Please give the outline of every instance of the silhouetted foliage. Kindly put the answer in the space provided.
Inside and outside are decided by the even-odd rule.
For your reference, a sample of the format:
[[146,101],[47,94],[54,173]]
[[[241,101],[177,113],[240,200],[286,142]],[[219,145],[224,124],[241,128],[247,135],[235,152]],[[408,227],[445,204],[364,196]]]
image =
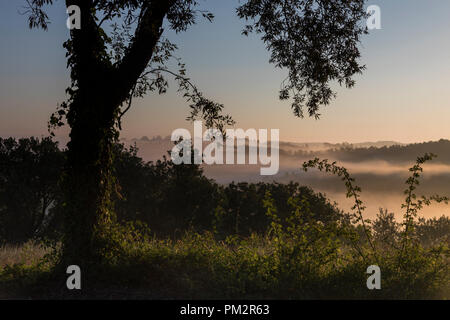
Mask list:
[[57,144],[48,138],[39,139],[35,138],[17,140],[13,138],[4,139],[0,137],[0,239],[10,243],[21,243],[44,233],[45,227],[49,222],[50,212],[60,198],[60,189],[58,183],[63,169],[64,155],[58,148]]
[[148,224],[157,234],[173,236],[177,232],[181,233],[190,228],[199,231],[211,228],[213,215],[215,206],[218,201],[220,189],[218,185],[204,176],[201,168],[197,165],[176,165],[167,160],[145,163],[136,154],[137,149],[132,147],[127,149],[117,144],[118,151],[115,163],[118,180],[121,186],[120,193],[120,199],[116,202],[118,219],[128,221],[139,220]]
[[[286,201],[290,198],[307,199],[316,219],[325,223],[338,220],[342,213],[321,194],[316,194],[310,188],[302,187],[295,183],[286,184],[270,183],[234,183],[222,186],[205,177],[199,165],[175,165],[169,160],[145,162],[137,155],[138,149],[132,146],[128,148],[121,144],[116,144],[114,148],[114,167],[120,187],[114,200],[118,221],[140,221],[149,225],[154,232],[160,236],[180,237],[187,229],[199,232],[215,229],[217,236],[223,238],[230,235],[247,236],[254,232],[263,233],[267,230],[269,223],[263,203],[264,195],[269,191],[274,197],[280,216],[284,218],[290,215],[290,208]],[[11,138],[0,140],[2,148],[2,176],[1,200],[3,218],[1,226],[2,237],[9,242],[23,242],[33,238],[46,237],[57,239],[63,236],[64,230],[64,199],[59,184],[63,169],[63,163],[65,152],[58,149],[57,143],[46,137],[41,141],[33,138],[16,141]],[[20,223],[22,214],[29,218],[29,223]],[[22,235],[21,228],[29,231]],[[35,215],[40,217],[37,221]],[[33,221],[34,225],[28,226]]]
[[[447,197],[417,197],[416,192],[423,165],[432,155],[421,156],[410,170],[411,177],[406,181],[405,217],[401,223],[396,221],[393,214],[382,210],[375,220],[363,220],[363,205],[355,180],[343,167],[317,159],[305,164],[305,168],[315,167],[341,176],[345,183],[348,196],[355,197],[355,213],[351,214],[341,212],[323,196],[297,184],[259,183],[234,183],[221,186],[203,176],[201,168],[196,165],[175,166],[168,160],[146,163],[137,156],[137,148],[115,144],[114,149],[114,167],[121,185],[115,204],[120,223],[114,223],[108,231],[104,264],[83,277],[93,285],[82,293],[87,297],[105,297],[101,286],[119,286],[121,297],[148,297],[149,291],[138,288],[151,288],[151,296],[162,298],[320,298],[418,298],[445,297],[448,291],[449,217],[426,220],[417,216],[420,209],[434,201],[447,201]],[[61,174],[61,160],[64,154],[51,139],[3,139],[0,145],[2,165],[0,196],[0,237],[13,243],[42,238],[55,238],[57,248],[46,259],[33,262],[49,250],[28,243],[20,250],[28,256],[25,263],[9,264],[8,251],[8,247],[0,248],[0,293],[23,290],[23,284],[31,283],[40,296],[61,298],[59,291],[54,290],[50,276],[59,277],[65,273],[51,269],[58,265],[51,258],[58,256],[58,241],[63,233],[65,220],[61,219],[64,202],[58,184],[57,168]],[[369,264],[378,264],[382,271],[383,290],[369,290],[365,287],[366,269]],[[53,174],[44,184],[51,191],[52,205],[42,220],[40,202],[36,200],[40,192],[43,173]],[[38,204],[39,227],[31,227],[23,220],[31,221],[34,213],[23,209]],[[10,187],[26,190],[24,197],[8,199]],[[11,228],[6,235],[4,227]]]
[[289,70],[289,74],[283,83],[280,92],[280,99],[293,99],[292,108],[296,116],[302,117],[306,106],[309,116],[319,117],[319,106],[328,104],[335,95],[328,83],[335,81],[349,88],[355,85],[355,81],[351,78],[356,74],[361,73],[364,67],[359,64],[360,53],[358,47],[361,35],[367,31],[363,19],[366,15],[364,9],[364,1],[356,0],[341,1],[337,0],[318,0],[310,1],[288,0],[248,0],[236,10],[239,17],[250,21],[243,30],[244,34],[255,32],[262,35],[262,39],[271,53],[270,62],[280,68]]
[[[345,221],[352,217],[340,210],[323,195],[297,183],[233,183],[226,185],[220,185],[205,177],[199,165],[175,165],[167,159],[154,162],[145,162],[138,155],[138,149],[134,146],[127,147],[117,143],[114,147],[114,167],[120,187],[114,199],[118,222],[142,222],[148,225],[154,233],[161,237],[179,237],[189,230],[200,232],[213,230],[218,238],[223,239],[232,235],[244,237],[249,236],[253,233],[263,234],[270,225],[270,220],[267,216],[264,199],[269,191],[281,221],[285,221],[291,214],[292,208],[288,200],[302,201],[306,199],[312,218],[327,225],[340,221]],[[10,243],[19,243],[32,239],[43,238],[60,239],[64,232],[63,206],[64,202],[62,191],[59,185],[66,153],[58,148],[58,144],[49,138],[38,139],[34,138],[16,140],[12,138],[0,139],[1,170],[0,175],[0,239]],[[417,231],[424,243],[429,244],[443,239],[447,241],[448,218],[437,219],[418,219]],[[399,231],[400,225],[396,225],[392,214],[382,211],[373,226],[379,237],[391,240],[400,236]],[[356,228],[356,232],[364,238],[364,230]],[[359,221],[358,216],[353,217]]]
[[[101,261],[109,229],[116,219],[113,200],[118,187],[113,168],[113,149],[119,135],[123,115],[130,109],[133,97],[142,97],[145,93],[153,91],[164,93],[169,85],[164,75],[174,76],[180,90],[190,105],[190,121],[199,117],[205,119],[207,127],[221,128],[234,122],[229,116],[222,114],[223,105],[207,99],[187,77],[184,64],[172,54],[176,46],[163,37],[163,26],[178,33],[184,31],[197,22],[198,14],[211,22],[214,14],[199,9],[199,2],[195,0],[100,0],[66,0],[66,6],[76,5],[80,9],[81,27],[70,31],[70,39],[63,44],[67,52],[67,64],[71,71],[71,85],[66,91],[69,98],[59,106],[49,123],[49,127],[58,127],[67,122],[71,129],[67,154],[66,175],[62,184],[65,194],[64,214],[66,218],[63,244],[65,249],[63,259],[72,261],[76,259],[88,265]],[[319,106],[328,104],[334,95],[329,83],[335,81],[350,88],[354,83],[352,77],[364,68],[358,64],[360,37],[366,30],[362,20],[365,15],[363,0],[316,0],[312,1],[290,0],[277,1],[259,0],[247,0],[237,7],[237,16],[250,22],[244,30],[244,34],[254,31],[262,34],[262,38],[271,54],[270,62],[288,71],[289,75],[283,84],[280,94],[281,99],[293,98],[292,108],[297,116],[303,116],[303,106],[307,107],[309,114],[317,117]],[[44,6],[54,4],[53,0],[26,0],[30,28],[39,27],[46,29],[49,22]],[[167,69],[168,60],[175,58],[179,71]],[[113,24],[111,33],[103,27],[103,23]]]
[[264,233],[267,229],[270,223],[264,206],[263,199],[268,191],[272,195],[274,203],[277,207],[279,216],[283,219],[287,218],[291,213],[291,209],[288,203],[289,198],[298,199],[306,199],[309,204],[315,220],[325,223],[335,222],[341,218],[341,212],[321,194],[317,194],[310,188],[294,183],[285,184],[273,183],[233,183],[222,187],[222,195],[215,215],[215,232],[223,237],[234,234],[244,236],[248,236],[254,233]]
[[342,161],[360,162],[363,161],[384,161],[392,163],[406,163],[419,154],[431,153],[440,155],[434,162],[441,163],[450,163],[450,141],[448,140],[442,139],[438,141],[434,141],[404,145],[398,145],[378,147],[360,148],[348,147],[325,151],[328,157]]

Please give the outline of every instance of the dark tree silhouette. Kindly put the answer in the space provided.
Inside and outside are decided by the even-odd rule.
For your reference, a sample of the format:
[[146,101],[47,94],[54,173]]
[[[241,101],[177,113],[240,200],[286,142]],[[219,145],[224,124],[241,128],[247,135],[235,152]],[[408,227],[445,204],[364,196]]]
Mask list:
[[[174,56],[175,45],[163,38],[163,26],[181,33],[197,21],[198,15],[213,21],[213,14],[201,10],[197,0],[66,0],[66,6],[77,5],[81,11],[81,28],[71,30],[70,39],[65,42],[72,83],[67,90],[69,97],[51,118],[50,124],[55,126],[62,125],[65,119],[71,128],[65,182],[66,201],[65,205],[67,229],[64,244],[66,262],[83,263],[98,262],[101,257],[109,227],[114,220],[112,196],[117,188],[113,172],[113,145],[118,136],[121,118],[130,107],[132,98],[142,96],[149,91],[165,92],[167,85],[166,75],[174,76],[191,108],[190,120],[202,116],[208,126],[221,128],[233,122],[230,117],[222,114],[223,105],[207,100],[186,75],[184,64]],[[334,95],[329,85],[334,80],[349,87],[353,86],[352,76],[364,68],[358,64],[360,36],[365,32],[363,0],[245,0],[237,9],[237,15],[248,23],[242,33],[259,32],[271,55],[270,62],[290,72],[280,91],[280,99],[292,98],[292,107],[295,114],[301,117],[305,107],[310,116],[319,116],[319,106],[328,104]],[[30,27],[47,28],[48,18],[45,12],[45,6],[54,4],[55,0],[27,0]],[[177,59],[179,70],[175,71],[168,70],[167,63],[170,59]],[[103,26],[109,22],[112,26],[112,31],[107,33]]]
[[34,138],[21,139],[17,140],[13,138],[4,139],[0,137],[0,244],[3,240],[8,243],[22,243],[37,236],[42,236],[49,218],[50,209],[58,202],[59,196],[58,182],[63,168],[64,160],[64,153],[58,149],[58,145],[49,138],[38,139]]

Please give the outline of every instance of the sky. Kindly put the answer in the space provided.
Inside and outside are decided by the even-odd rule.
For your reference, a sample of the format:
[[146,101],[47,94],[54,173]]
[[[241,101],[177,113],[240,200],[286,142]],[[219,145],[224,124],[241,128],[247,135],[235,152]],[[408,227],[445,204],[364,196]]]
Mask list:
[[[291,111],[289,102],[278,100],[278,91],[285,72],[268,63],[269,54],[258,36],[245,37],[240,34],[244,24],[234,13],[239,0],[200,0],[201,8],[210,10],[216,17],[212,24],[202,19],[186,32],[178,34],[166,31],[164,35],[179,46],[178,54],[186,64],[189,77],[208,97],[225,105],[225,111],[234,117],[237,128],[280,129],[280,139],[286,141],[309,142],[332,142],[398,141],[406,143],[445,139],[450,139],[450,36],[450,0],[368,0],[367,5],[378,5],[381,9],[382,30],[373,30],[363,38],[361,46],[362,62],[367,68],[362,75],[356,77],[357,83],[353,89],[337,88],[337,98],[328,106],[322,109],[321,120],[296,118]],[[64,1],[59,0],[48,11],[51,22],[48,32],[28,29],[26,16],[18,14],[26,0],[1,0],[0,5],[0,137],[47,136],[47,122],[56,105],[65,100],[65,90],[69,84],[69,75],[62,43],[68,38]],[[127,138],[161,135],[166,136],[178,128],[192,129],[192,124],[184,120],[188,114],[187,104],[177,92],[174,85],[166,95],[151,94],[140,100],[135,100],[133,107],[125,117],[121,136]],[[67,128],[57,131],[58,136],[64,138],[68,132]]]

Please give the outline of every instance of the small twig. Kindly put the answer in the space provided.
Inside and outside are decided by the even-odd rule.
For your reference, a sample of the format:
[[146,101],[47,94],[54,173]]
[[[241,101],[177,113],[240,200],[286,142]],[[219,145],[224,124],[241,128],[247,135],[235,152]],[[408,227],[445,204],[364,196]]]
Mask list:
[[133,87],[132,91],[131,91],[129,99],[127,108],[122,112],[119,112],[118,123],[119,129],[122,130],[121,123],[122,118],[125,114],[126,112],[130,110],[132,103],[133,96],[136,88],[136,83]]

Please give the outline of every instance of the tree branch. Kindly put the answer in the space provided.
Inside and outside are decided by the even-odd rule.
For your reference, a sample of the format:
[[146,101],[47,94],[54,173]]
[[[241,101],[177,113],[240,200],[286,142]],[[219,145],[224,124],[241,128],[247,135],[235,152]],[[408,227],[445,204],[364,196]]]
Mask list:
[[113,86],[114,88],[113,92],[116,94],[117,101],[124,101],[136,82],[147,67],[153,54],[154,49],[158,42],[163,31],[162,27],[164,19],[169,11],[175,0],[155,0],[147,3],[142,9],[142,16],[137,27],[132,41],[124,57],[118,66],[115,74]]

